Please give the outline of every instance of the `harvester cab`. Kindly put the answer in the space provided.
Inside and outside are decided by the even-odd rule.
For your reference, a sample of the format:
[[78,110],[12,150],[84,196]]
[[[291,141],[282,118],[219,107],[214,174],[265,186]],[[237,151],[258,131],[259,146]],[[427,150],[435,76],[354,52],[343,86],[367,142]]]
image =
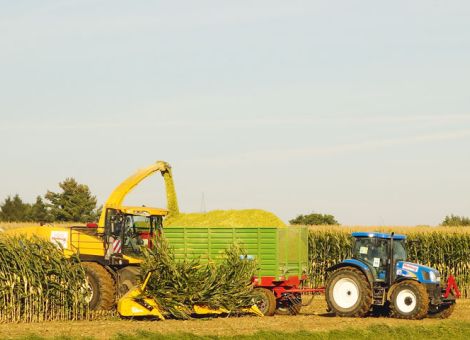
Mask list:
[[354,232],[353,237],[352,257],[328,269],[328,276],[326,288],[326,298],[329,309],[339,316],[364,316],[371,311],[390,312],[394,317],[408,319],[420,319],[427,316],[445,318],[451,314],[455,306],[455,300],[460,294],[454,278],[450,276],[445,287],[441,287],[440,274],[436,269],[415,263],[407,262],[406,239],[404,235],[380,233]]

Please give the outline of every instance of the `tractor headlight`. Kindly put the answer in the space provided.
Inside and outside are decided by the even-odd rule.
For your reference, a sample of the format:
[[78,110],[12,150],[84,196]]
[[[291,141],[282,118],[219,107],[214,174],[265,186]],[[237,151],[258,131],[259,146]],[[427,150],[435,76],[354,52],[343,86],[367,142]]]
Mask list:
[[437,274],[433,271],[432,271],[429,273],[430,279],[433,283],[434,282],[438,283],[440,281],[440,277],[439,275],[435,275]]

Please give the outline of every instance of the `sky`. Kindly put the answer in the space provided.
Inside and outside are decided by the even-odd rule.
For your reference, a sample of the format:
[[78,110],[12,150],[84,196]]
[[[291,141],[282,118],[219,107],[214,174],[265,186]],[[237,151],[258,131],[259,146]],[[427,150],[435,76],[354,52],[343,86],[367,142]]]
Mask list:
[[[89,186],[101,205],[120,182],[138,169],[162,159],[172,164],[181,211],[257,208],[273,211],[286,222],[299,214],[318,213],[333,214],[343,225],[438,225],[447,214],[470,216],[470,3],[466,1],[400,0],[391,2],[371,0],[353,1],[178,1],[68,0],[16,1],[0,0],[0,200],[17,193],[28,203],[48,190],[59,191],[58,183],[70,176]],[[148,179],[125,200],[127,204],[165,206],[163,183],[160,175]]]

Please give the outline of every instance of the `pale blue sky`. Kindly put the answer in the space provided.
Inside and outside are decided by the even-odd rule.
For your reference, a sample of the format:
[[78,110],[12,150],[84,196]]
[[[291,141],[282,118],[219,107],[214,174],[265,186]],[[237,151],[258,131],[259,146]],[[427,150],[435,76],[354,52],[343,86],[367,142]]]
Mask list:
[[[260,208],[273,211],[286,221],[300,213],[313,211],[334,214],[342,224],[393,225],[438,224],[446,214],[470,215],[470,3],[466,1],[140,1],[63,0],[59,1],[0,1],[0,143],[2,147],[0,170],[0,200],[15,192],[28,201],[49,190],[58,190],[57,183],[70,176],[88,185],[102,204],[114,187],[136,169],[161,159],[172,163],[181,207],[185,211],[199,211],[204,191],[207,209]],[[127,200],[132,204],[163,205],[161,178],[153,178]]]

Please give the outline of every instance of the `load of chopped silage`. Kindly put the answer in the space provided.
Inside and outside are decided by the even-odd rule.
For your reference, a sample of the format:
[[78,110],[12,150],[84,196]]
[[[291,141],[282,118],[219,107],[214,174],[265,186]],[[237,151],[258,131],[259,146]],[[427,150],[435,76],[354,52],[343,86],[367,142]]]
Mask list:
[[274,214],[265,210],[255,209],[246,209],[242,210],[215,210],[204,213],[182,213],[167,217],[164,221],[164,227],[177,226],[184,227],[188,226],[199,227],[238,227],[242,226],[261,227],[280,227],[285,226],[284,222]]
[[221,260],[216,263],[212,262],[202,264],[200,259],[191,259],[177,260],[172,249],[164,237],[154,238],[155,246],[151,249],[143,248],[144,260],[141,266],[141,273],[145,276],[147,272],[152,271],[145,293],[156,301],[163,313],[177,319],[190,319],[194,313],[193,307],[197,305],[214,309],[222,308],[231,312],[238,312],[247,307],[251,307],[254,303],[256,296],[253,289],[252,278],[255,274],[257,266],[256,261],[248,259],[245,252],[236,243],[224,252]]

